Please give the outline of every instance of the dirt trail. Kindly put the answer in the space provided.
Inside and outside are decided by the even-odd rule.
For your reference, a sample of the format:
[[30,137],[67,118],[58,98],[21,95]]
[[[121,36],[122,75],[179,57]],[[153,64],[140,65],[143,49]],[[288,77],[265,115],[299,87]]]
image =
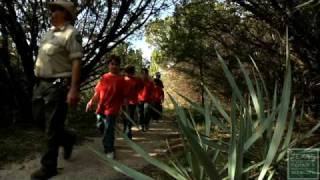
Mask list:
[[[67,180],[71,179],[84,180],[114,180],[131,179],[124,175],[114,170],[114,169],[107,165],[86,147],[90,146],[102,153],[103,151],[101,141],[101,137],[97,138],[92,138],[80,145],[75,147],[73,154],[70,160],[63,160],[61,152],[59,157],[58,168],[59,174],[51,179],[54,180]],[[166,120],[168,121],[153,122],[151,123],[149,132],[142,132],[134,128],[133,130],[134,136],[133,140],[145,148],[151,156],[157,156],[167,152],[164,145],[167,138],[174,143],[179,136],[179,135],[175,128],[174,122]],[[39,167],[40,154],[35,159],[29,160],[19,164],[11,164],[0,169],[0,180],[21,180],[30,179],[30,174]],[[115,142],[116,144],[116,150],[117,160],[135,169],[140,170],[148,166],[147,162],[130,148],[122,138],[117,137]]]

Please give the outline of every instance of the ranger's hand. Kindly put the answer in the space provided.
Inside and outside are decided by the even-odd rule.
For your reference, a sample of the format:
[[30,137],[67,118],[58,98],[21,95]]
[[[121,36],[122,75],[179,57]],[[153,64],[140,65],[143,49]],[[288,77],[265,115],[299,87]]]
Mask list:
[[67,103],[71,106],[73,107],[76,106],[80,99],[79,90],[74,88],[71,88],[68,93],[67,98]]

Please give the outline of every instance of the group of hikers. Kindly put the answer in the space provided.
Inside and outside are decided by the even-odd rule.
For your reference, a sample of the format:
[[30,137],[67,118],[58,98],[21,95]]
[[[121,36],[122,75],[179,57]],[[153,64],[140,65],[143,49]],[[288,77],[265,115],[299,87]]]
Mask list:
[[[109,71],[108,73],[104,74],[96,86],[94,95],[87,104],[86,111],[92,108],[93,104],[97,104],[96,112],[97,118],[97,128],[104,134],[103,141],[104,151],[110,159],[115,157],[114,141],[115,127],[116,120],[119,115],[121,110],[123,111],[122,120],[123,118],[123,130],[126,134],[128,138],[132,139],[132,121],[139,122],[142,132],[149,130],[150,118],[157,120],[160,118],[162,111],[162,103],[164,99],[163,83],[160,79],[160,73],[156,73],[156,78],[153,80],[149,75],[148,69],[144,68],[141,71],[141,77],[135,75],[135,67],[131,65],[126,66],[124,69],[124,74],[121,73],[120,64],[121,66],[121,59],[117,55],[112,55],[107,62]],[[134,117],[137,117],[135,112],[138,107],[138,120]]]
[[[73,26],[77,16],[74,4],[68,0],[56,0],[47,4],[50,11],[50,15],[52,27],[42,36],[36,61],[34,71],[36,77],[33,92],[32,102],[33,118],[36,124],[38,124],[45,130],[47,143],[46,148],[41,158],[41,167],[31,174],[31,179],[38,180],[45,180],[58,174],[57,167],[59,147],[63,147],[64,151],[63,157],[67,160],[71,157],[76,138],[74,134],[68,131],[65,127],[65,123],[68,107],[75,107],[78,103],[80,99],[81,58],[83,58],[82,37]],[[161,104],[164,98],[163,91],[163,86],[158,73],[155,81],[149,76],[147,69],[142,69],[142,73],[141,77],[135,76],[135,68],[132,66],[125,67],[123,76],[120,69],[121,59],[117,56],[112,55],[108,60],[108,65],[109,73],[104,74],[96,86],[94,95],[88,103],[86,108],[87,112],[96,102],[97,106],[96,110],[98,126],[103,131],[103,146],[108,158],[114,158],[115,123],[121,109],[128,114],[124,120],[124,131],[130,139],[132,136],[132,122],[137,120],[134,115],[137,107],[139,111],[139,121],[142,131],[148,131],[150,119],[153,114],[155,119],[159,119],[160,113],[152,113],[153,112],[161,112]]]

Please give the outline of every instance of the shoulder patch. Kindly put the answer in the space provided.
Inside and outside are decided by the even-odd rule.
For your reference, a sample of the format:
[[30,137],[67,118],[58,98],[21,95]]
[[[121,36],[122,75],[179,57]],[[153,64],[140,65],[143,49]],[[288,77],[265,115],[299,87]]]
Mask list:
[[75,37],[77,42],[81,44],[82,44],[82,36],[81,35],[77,33]]

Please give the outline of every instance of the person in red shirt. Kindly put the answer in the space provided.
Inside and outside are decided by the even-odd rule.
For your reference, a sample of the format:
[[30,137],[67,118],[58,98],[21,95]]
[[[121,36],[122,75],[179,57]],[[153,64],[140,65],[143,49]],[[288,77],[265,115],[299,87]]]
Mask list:
[[161,82],[160,78],[155,78],[157,79],[154,79],[153,99],[152,107],[153,109],[152,114],[152,118],[155,120],[159,120],[161,116],[162,112],[162,104],[164,100],[164,96],[163,85],[162,80]]
[[122,105],[124,101],[124,94],[125,84],[124,77],[120,75],[120,68],[121,60],[118,56],[112,55],[108,61],[108,67],[110,72],[103,75],[98,83],[95,88],[95,94],[87,104],[86,111],[92,108],[92,105],[98,101],[97,110],[96,108],[97,119],[102,121],[104,124],[104,131],[103,144],[105,152],[108,158],[115,158],[114,139],[115,141],[115,127],[116,119],[119,114]]
[[125,91],[126,97],[126,104],[125,108],[130,118],[131,119],[125,118],[124,119],[124,130],[123,128],[124,133],[126,133],[129,138],[132,139],[132,132],[131,127],[132,129],[132,122],[130,121],[135,121],[135,113],[136,107],[138,103],[138,95],[139,91],[143,88],[143,83],[141,79],[137,77],[135,77],[135,67],[131,65],[127,65],[124,70],[126,74],[125,78],[124,78],[126,85]]
[[148,69],[144,68],[142,70],[142,80],[144,85],[142,89],[140,91],[138,95],[138,99],[139,103],[138,107],[139,111],[139,119],[141,127],[144,132],[149,129],[149,124],[151,117],[151,108],[150,106],[152,102],[153,98],[152,94],[154,85],[152,80],[150,76],[149,77],[149,73]]

